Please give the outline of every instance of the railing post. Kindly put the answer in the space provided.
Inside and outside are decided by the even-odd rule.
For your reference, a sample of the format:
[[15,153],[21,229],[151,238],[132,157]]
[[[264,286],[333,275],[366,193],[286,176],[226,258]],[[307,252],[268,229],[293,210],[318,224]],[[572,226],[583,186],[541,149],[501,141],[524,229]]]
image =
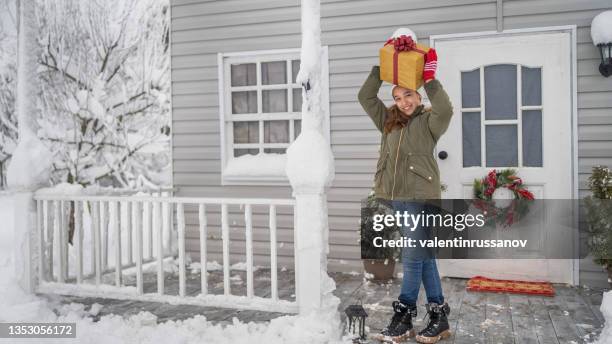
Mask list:
[[[270,205],[269,210],[269,218],[270,240],[270,256],[271,278],[271,296],[272,300],[278,300],[278,287],[277,264],[277,239],[276,216],[276,205]],[[299,293],[296,289],[296,295]],[[294,259],[297,257],[296,255]]]
[[201,295],[208,295],[207,266],[207,238],[208,226],[206,212],[206,208],[204,203],[199,203],[199,222],[200,244],[200,252],[201,274]]
[[14,226],[14,240],[15,244],[13,253],[14,265],[14,275],[20,286],[24,290],[30,293],[34,292],[37,284],[38,258],[38,245],[41,245],[40,238],[37,234],[37,227],[43,224],[38,224],[36,204],[32,192],[19,192],[14,194]]
[[247,287],[247,297],[251,298],[254,296],[253,275],[253,237],[252,214],[252,209],[250,204],[245,205],[245,220],[246,230],[245,237],[246,245],[246,265]]
[[143,272],[142,268],[143,260],[142,228],[141,226],[142,222],[142,210],[140,207],[141,202],[137,201],[133,201],[132,206],[133,225],[136,232],[135,240],[136,248],[136,269],[137,281],[136,285],[138,294],[141,295],[143,294]]
[[75,250],[77,255],[76,260],[76,272],[77,284],[81,284],[83,277],[83,232],[82,223],[84,223],[83,218],[84,211],[81,209],[84,208],[86,203],[79,201],[74,201],[74,217],[75,229],[74,236]]
[[179,202],[176,207],[177,215],[178,238],[179,252],[179,296],[184,297],[186,294],[186,262],[185,239],[185,223],[184,204]]

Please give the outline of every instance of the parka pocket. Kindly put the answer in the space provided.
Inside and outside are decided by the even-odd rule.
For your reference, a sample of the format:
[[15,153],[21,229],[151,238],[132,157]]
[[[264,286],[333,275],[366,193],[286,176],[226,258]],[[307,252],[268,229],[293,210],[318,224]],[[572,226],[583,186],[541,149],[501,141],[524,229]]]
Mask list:
[[432,173],[429,173],[421,169],[417,166],[409,166],[409,170],[426,181],[430,183],[434,182],[433,181],[433,177]]
[[429,183],[433,183],[435,180],[435,176],[434,172],[431,172],[427,165],[427,161],[422,157],[429,156],[425,154],[416,154],[412,153],[407,156],[405,161],[408,171],[409,171],[419,177],[415,181],[419,182],[422,178]]

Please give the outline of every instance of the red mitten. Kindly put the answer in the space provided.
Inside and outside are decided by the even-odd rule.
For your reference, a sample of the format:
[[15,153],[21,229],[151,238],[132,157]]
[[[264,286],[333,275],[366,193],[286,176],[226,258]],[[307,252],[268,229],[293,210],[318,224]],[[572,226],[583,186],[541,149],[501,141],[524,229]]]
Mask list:
[[426,83],[429,80],[433,80],[435,77],[435,73],[437,69],[437,55],[435,49],[432,48],[426,53],[425,58],[425,63],[423,73],[423,79]]

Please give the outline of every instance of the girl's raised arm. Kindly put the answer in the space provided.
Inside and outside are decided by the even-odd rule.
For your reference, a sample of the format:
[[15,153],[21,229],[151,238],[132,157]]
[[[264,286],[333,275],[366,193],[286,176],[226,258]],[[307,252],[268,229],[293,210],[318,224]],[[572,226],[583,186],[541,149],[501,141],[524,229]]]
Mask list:
[[386,113],[387,109],[383,102],[379,99],[377,95],[382,82],[380,79],[380,70],[379,66],[373,66],[373,67],[368,77],[361,88],[358,95],[358,99],[362,107],[371,118],[379,131],[383,132]]

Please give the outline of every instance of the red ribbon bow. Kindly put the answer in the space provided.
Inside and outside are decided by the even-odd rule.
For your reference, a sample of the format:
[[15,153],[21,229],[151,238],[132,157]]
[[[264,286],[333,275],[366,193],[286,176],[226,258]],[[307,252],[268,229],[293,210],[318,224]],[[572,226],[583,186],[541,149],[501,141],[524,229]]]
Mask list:
[[412,37],[404,35],[401,36],[396,38],[391,38],[384,44],[386,45],[393,44],[395,50],[398,51],[409,51],[415,48],[416,48],[416,44],[412,38]]
[[400,52],[413,51],[421,53],[425,56],[426,52],[417,48],[416,43],[411,36],[402,35],[395,38],[390,38],[385,44],[385,45],[393,44],[395,52],[393,58],[393,84],[398,85],[398,56]]
[[397,52],[411,51],[415,51],[426,55],[426,52],[422,50],[418,49],[416,43],[411,36],[402,35],[396,38],[391,38],[384,44],[386,45],[393,44],[394,48]]

